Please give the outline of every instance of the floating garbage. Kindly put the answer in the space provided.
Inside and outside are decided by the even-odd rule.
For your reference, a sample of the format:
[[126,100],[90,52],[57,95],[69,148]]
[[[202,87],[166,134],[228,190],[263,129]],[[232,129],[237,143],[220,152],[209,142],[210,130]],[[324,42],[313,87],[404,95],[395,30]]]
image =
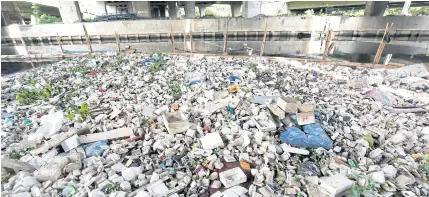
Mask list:
[[94,55],[69,58],[14,75],[2,77],[2,171],[2,196],[173,196],[253,196],[391,196],[395,195],[428,196],[429,142],[428,111],[426,73],[421,66],[413,66],[392,70],[388,69],[354,68],[318,63],[303,63],[285,58],[249,57],[245,59],[197,54],[188,55],[123,53],[124,54]]

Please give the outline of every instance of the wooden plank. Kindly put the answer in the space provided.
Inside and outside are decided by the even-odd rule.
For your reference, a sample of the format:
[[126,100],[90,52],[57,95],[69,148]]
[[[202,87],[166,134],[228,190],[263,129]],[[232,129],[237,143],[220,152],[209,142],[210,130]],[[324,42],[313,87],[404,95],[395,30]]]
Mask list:
[[106,132],[96,133],[84,135],[79,136],[79,140],[82,144],[94,142],[102,140],[113,139],[119,138],[126,137],[133,135],[133,129],[131,128],[118,128],[120,129],[116,129]]

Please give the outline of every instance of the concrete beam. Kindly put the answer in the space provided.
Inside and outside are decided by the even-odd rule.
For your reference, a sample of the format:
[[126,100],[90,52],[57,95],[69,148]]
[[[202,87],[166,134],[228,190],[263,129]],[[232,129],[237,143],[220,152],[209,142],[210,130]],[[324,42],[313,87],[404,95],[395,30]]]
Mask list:
[[261,6],[262,8],[262,2],[260,1],[244,1],[243,4],[243,17],[246,18],[251,18],[256,16],[262,13],[261,10],[262,12]]
[[170,19],[176,19],[178,14],[177,9],[176,2],[174,1],[169,1],[168,4],[168,11]]
[[383,16],[386,10],[389,3],[388,1],[367,1],[365,7],[364,16]]
[[131,6],[132,4],[132,12],[137,14],[137,18],[151,18],[152,15],[151,14],[150,2],[146,1],[132,1]]
[[231,16],[233,17],[237,17],[241,15],[241,12],[240,14],[242,4],[231,3],[230,5],[231,7],[231,13],[232,11]]
[[186,2],[185,3],[185,18],[190,19],[196,18],[195,17],[195,1],[188,1]]

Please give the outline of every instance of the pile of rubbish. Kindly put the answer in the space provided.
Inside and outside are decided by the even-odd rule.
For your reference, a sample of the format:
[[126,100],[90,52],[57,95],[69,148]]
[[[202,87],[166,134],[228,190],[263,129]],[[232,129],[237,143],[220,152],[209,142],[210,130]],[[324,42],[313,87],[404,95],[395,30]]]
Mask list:
[[429,190],[429,73],[424,65],[412,65],[394,69],[351,68],[288,60],[284,58],[258,58],[239,59],[199,55],[166,55],[159,53],[150,55],[142,54],[111,54],[72,58],[7,77],[2,77],[1,98],[2,111],[1,154],[2,196],[36,197],[61,196],[125,197],[198,196],[230,197],[291,196],[308,197],[317,196],[429,196]]

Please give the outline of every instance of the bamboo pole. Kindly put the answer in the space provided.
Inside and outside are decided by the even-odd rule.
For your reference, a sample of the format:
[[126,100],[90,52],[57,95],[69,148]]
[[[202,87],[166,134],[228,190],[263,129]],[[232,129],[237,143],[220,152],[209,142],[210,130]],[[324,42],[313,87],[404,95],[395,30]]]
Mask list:
[[186,52],[186,31],[184,31],[184,35],[183,36],[184,40],[183,45],[184,43],[184,47],[182,48],[184,48],[184,52]]
[[328,46],[329,44],[330,28],[330,24],[329,22],[328,27],[326,32],[325,43],[323,57],[323,58],[321,59],[326,60],[326,55],[327,47],[330,47]]
[[115,30],[115,40],[116,38],[117,50],[119,54],[120,52],[120,41],[119,36]]
[[190,48],[191,51],[189,52],[194,53],[193,40],[193,34],[192,29],[189,34],[190,36],[190,40],[191,50]]
[[376,63],[377,58],[381,49],[382,44],[383,44],[386,33],[389,26],[389,23],[387,23],[386,26],[384,33],[379,46],[377,50],[376,55],[375,55],[373,63]]
[[61,52],[61,54],[64,54],[64,50],[63,50],[61,38],[57,32],[57,41],[59,45]]
[[[382,55],[384,49],[387,42],[383,40],[383,45],[382,43],[381,48],[378,56],[377,59],[376,63],[378,64]],[[392,22],[391,24],[387,31],[386,35],[390,35],[391,33],[392,28],[393,24]]]
[[92,47],[90,39],[87,32],[86,28],[84,24],[82,24],[86,39],[88,46],[89,54],[93,53],[92,52]]
[[265,45],[266,38],[267,34],[267,22],[265,22],[265,28],[264,35],[261,47],[260,56],[263,56]]
[[223,50],[223,54],[227,54],[227,47],[228,37],[229,21],[229,16],[226,23],[226,30],[224,32],[224,43]]
[[171,38],[171,42],[172,52],[175,53],[175,50],[174,37],[173,27],[172,22],[170,17],[170,26],[171,34],[170,32]]

